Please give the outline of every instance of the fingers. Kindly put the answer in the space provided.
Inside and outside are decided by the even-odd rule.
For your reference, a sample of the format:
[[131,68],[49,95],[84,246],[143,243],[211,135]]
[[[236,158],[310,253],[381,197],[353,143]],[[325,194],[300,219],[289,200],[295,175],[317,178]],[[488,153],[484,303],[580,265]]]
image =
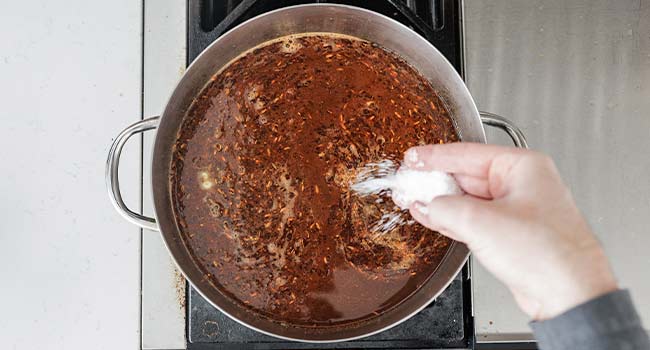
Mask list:
[[411,148],[405,153],[404,164],[408,167],[424,171],[435,170],[456,174],[468,175],[481,178],[487,178],[493,161],[496,157],[509,158],[513,161],[527,152],[520,149],[474,143],[460,143],[420,146]]
[[465,192],[474,196],[482,198],[488,199],[492,198],[489,188],[488,181],[484,178],[468,175],[461,174],[457,174],[453,176],[461,189]]
[[476,238],[474,233],[483,231],[480,228],[486,224],[490,211],[490,202],[474,197],[465,195],[461,196],[456,195],[454,196],[442,196],[435,199],[430,204],[425,204],[417,202],[410,207],[410,212],[414,219],[421,224],[426,227],[439,232],[453,239],[466,243],[471,246]]

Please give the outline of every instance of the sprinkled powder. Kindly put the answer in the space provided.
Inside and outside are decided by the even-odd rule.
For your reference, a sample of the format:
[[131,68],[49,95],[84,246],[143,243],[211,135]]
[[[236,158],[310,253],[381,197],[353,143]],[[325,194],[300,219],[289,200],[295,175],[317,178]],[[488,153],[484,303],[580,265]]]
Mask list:
[[383,214],[381,218],[374,224],[371,230],[377,233],[384,233],[404,224],[413,224],[412,220],[404,218],[406,213],[411,204],[417,202],[428,203],[438,196],[463,193],[455,180],[449,173],[437,171],[423,171],[402,167],[398,169],[395,163],[389,159],[376,163],[369,163],[360,170],[355,181],[351,186],[352,190],[361,196],[375,195],[390,196],[394,202],[401,210]]

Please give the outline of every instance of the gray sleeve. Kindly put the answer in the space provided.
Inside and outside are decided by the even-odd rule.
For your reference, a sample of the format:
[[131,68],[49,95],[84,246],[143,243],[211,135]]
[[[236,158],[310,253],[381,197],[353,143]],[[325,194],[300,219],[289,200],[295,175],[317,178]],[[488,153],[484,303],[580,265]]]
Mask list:
[[543,350],[558,350],[562,349],[583,350],[603,350],[607,349],[628,350],[650,350],[650,341],[632,302],[629,292],[625,290],[619,290],[602,296],[576,307],[552,319],[540,322],[531,322],[531,326],[538,342],[539,348]]

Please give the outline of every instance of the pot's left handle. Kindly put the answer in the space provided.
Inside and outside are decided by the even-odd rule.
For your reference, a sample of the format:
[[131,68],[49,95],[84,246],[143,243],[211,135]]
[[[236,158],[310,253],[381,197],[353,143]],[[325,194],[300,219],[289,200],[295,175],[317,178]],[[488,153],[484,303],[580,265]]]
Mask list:
[[119,163],[122,150],[125,144],[131,136],[148,130],[155,129],[159,123],[159,117],[157,116],[136,122],[125,129],[116,137],[110,149],[106,165],[106,172],[105,176],[110,200],[118,212],[127,220],[141,227],[146,229],[158,231],[158,227],[154,218],[148,217],[132,211],[127,207],[122,198],[118,178]]
[[510,120],[501,116],[489,112],[479,111],[482,123],[491,126],[496,127],[506,132],[512,140],[516,147],[528,149],[528,145],[525,136],[521,130]]

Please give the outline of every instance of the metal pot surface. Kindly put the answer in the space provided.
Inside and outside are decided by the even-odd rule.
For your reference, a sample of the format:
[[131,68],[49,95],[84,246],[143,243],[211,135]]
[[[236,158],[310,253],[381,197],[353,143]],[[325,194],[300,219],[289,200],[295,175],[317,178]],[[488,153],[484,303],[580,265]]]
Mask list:
[[[492,114],[479,112],[465,84],[453,67],[434,46],[409,28],[389,18],[374,12],[350,6],[327,4],[311,4],[284,8],[258,16],[236,27],[212,43],[189,67],[175,89],[161,116],[143,120],[128,127],[115,140],[109,152],[106,173],[109,195],[115,207],[126,219],[143,228],[160,231],[172,257],[191,285],[210,303],[234,320],[254,330],[283,339],[313,342],[328,342],[352,340],[377,333],[401,323],[423,309],[448,286],[468,258],[469,251],[464,244],[453,242],[437,270],[420,289],[397,306],[370,320],[338,327],[312,328],[284,325],[261,317],[256,313],[240,306],[225,296],[203,276],[181,239],[174,217],[169,180],[172,148],[185,113],[192,102],[213,75],[229,62],[244,52],[265,42],[287,35],[305,33],[334,33],[352,36],[376,43],[384,48],[396,53],[418,70],[420,74],[430,81],[449,110],[462,141],[486,143],[484,124],[499,127],[508,133],[518,147],[527,147],[523,134],[506,119]],[[152,182],[155,219],[143,216],[128,209],[122,200],[117,176],[121,150],[130,136],[157,127],[152,163]]]

